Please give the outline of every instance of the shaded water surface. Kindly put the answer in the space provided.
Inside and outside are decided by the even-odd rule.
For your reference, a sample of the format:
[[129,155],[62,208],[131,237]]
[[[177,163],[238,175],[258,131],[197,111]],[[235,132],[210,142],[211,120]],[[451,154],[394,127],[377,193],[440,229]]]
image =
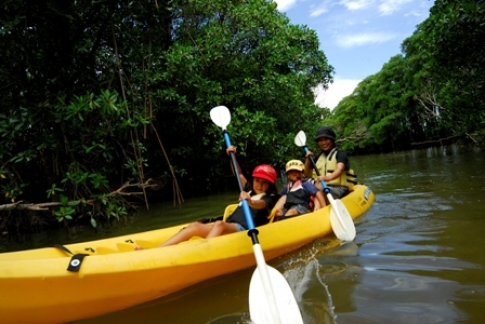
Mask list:
[[[464,151],[454,146],[397,153],[356,157],[350,160],[360,179],[376,193],[376,202],[367,213],[356,220],[357,235],[354,242],[342,245],[333,237],[322,238],[288,255],[268,262],[285,275],[297,298],[306,323],[485,323],[485,256],[485,175],[484,171],[485,153],[481,151]],[[199,284],[183,291],[125,310],[76,323],[249,323],[248,306],[248,288],[253,268]],[[157,206],[131,224],[120,230],[135,232],[171,225],[181,220],[188,221],[205,216],[222,213],[222,206],[232,202],[237,193],[190,200],[180,209],[165,204]]]

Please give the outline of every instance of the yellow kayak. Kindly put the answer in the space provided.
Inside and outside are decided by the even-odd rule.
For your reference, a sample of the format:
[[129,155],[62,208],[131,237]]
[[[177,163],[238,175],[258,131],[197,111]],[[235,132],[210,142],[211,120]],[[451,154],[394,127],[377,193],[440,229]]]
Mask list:
[[[96,241],[65,245],[66,250],[58,247],[52,247],[0,254],[0,318],[2,323],[62,323],[96,316],[125,308],[167,295],[208,279],[255,266],[255,259],[251,240],[245,231],[208,239],[196,238],[170,247],[154,248],[188,224]],[[298,248],[314,240],[332,233],[329,219],[330,205],[315,212],[258,227],[260,243],[267,261]],[[357,185],[351,193],[342,199],[352,218],[356,218],[368,210],[375,198],[373,192],[365,185]],[[88,255],[79,261],[66,251]],[[78,266],[78,271],[67,271],[68,266]],[[135,244],[144,247],[142,251],[134,251]]]

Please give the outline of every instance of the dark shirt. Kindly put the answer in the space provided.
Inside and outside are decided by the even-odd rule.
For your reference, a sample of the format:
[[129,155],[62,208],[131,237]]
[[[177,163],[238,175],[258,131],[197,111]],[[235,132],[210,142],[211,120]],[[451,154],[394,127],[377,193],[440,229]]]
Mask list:
[[316,194],[319,190],[314,184],[308,181],[303,181],[299,180],[301,185],[294,188],[291,188],[296,184],[291,182],[281,190],[280,195],[287,195],[286,202],[283,208],[288,209],[292,207],[292,206],[301,205],[305,206],[308,210],[310,207],[311,197]]
[[[275,205],[277,201],[277,196],[274,194],[266,194],[259,199],[262,200],[266,203],[266,207],[260,210],[255,210],[249,207],[253,221],[255,226],[259,226],[268,223],[268,216]],[[244,212],[242,206],[238,206],[234,212],[228,217],[226,221],[229,222],[238,223],[247,229],[249,228],[245,218]],[[243,191],[247,192],[251,191],[250,196],[256,195],[251,185],[248,181]]]

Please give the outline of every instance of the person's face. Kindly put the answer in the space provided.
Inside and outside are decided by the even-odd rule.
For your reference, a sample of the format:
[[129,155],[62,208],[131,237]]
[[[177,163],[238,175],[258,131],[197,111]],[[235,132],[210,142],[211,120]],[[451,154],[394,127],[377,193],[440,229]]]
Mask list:
[[269,189],[270,185],[270,182],[265,179],[264,179],[256,177],[253,180],[253,190],[257,193],[255,194],[260,194],[265,192]]
[[327,151],[332,149],[333,147],[333,141],[330,139],[326,137],[320,137],[317,142],[318,146],[324,151]]
[[291,170],[287,172],[287,176],[289,180],[294,181],[295,181],[301,178],[302,172],[297,170]]

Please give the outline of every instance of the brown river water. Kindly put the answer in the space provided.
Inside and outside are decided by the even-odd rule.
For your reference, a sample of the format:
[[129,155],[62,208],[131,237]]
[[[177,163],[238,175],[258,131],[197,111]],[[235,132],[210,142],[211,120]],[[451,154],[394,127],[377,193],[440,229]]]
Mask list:
[[[306,323],[485,323],[485,171],[485,151],[449,146],[387,154],[352,157],[351,162],[361,182],[369,186],[376,195],[376,201],[367,213],[355,220],[357,233],[354,242],[341,245],[335,237],[322,238],[290,254],[267,263],[284,274],[293,290]],[[91,319],[74,322],[79,324],[110,323],[192,323],[223,324],[250,323],[249,317],[248,292],[253,268],[210,280],[174,294],[128,309]],[[153,229],[222,213],[224,206],[234,202],[237,192],[186,200],[181,209],[170,203],[155,205],[131,222],[106,234],[110,236]],[[77,240],[95,240],[91,231],[84,231]],[[37,245],[45,245],[47,238],[38,238]]]

